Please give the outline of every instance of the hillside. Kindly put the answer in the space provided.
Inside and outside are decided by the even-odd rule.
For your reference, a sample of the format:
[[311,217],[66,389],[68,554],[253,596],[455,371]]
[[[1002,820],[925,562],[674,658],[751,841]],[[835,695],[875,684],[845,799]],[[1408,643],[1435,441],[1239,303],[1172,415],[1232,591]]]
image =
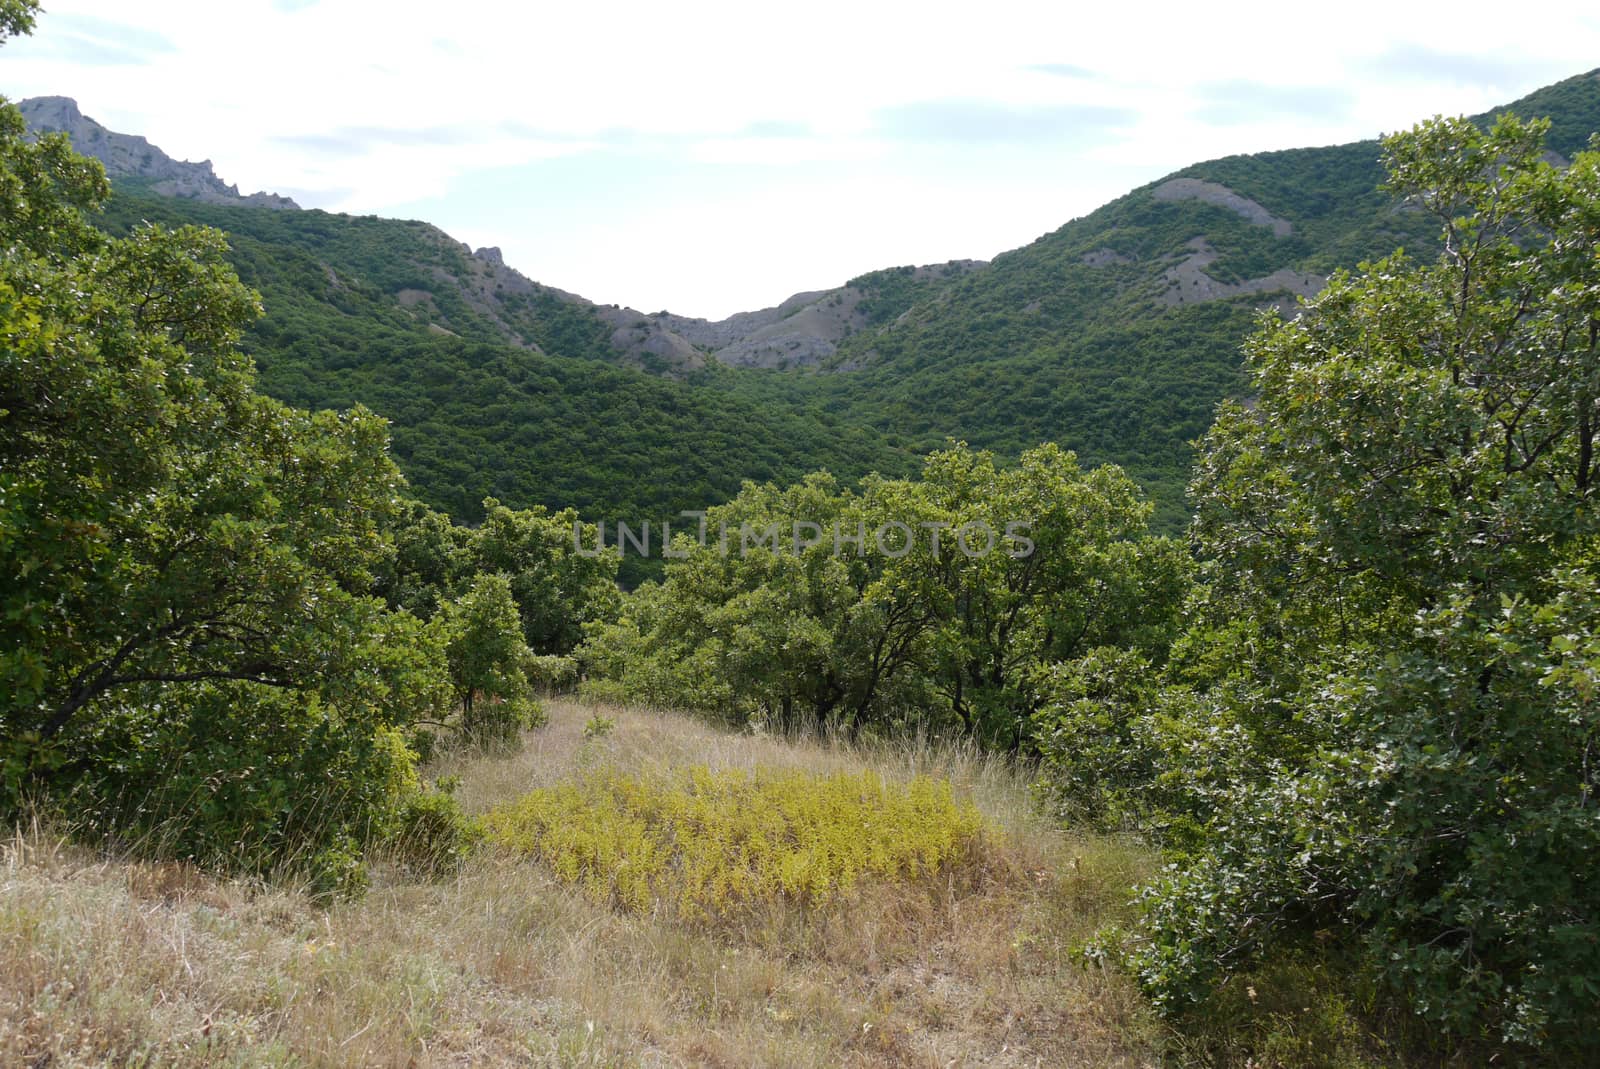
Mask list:
[[[1377,140],[1346,145],[1236,156],[1193,165],[1121,197],[915,303],[893,320],[846,338],[829,366],[855,370],[804,384],[835,408],[916,451],[954,436],[1011,454],[1048,439],[1075,449],[1088,460],[1119,462],[1153,491],[1165,526],[1180,524],[1185,514],[1182,491],[1192,457],[1190,443],[1207,429],[1217,400],[1241,387],[1239,346],[1261,308],[1292,309],[1295,297],[1316,293],[1331,270],[1379,257],[1401,247],[1428,254],[1434,242],[1432,222],[1402,208],[1377,188],[1382,178]],[[1497,110],[1551,118],[1550,148],[1568,157],[1600,129],[1600,71],[1559,82]],[[783,384],[765,383],[762,388],[781,395]]]
[[[127,203],[112,216],[124,222],[139,218],[204,221],[267,244],[313,250],[326,269],[328,286],[371,285],[373,298],[360,313],[431,331],[566,356],[591,357],[673,375],[689,373],[713,361],[735,367],[797,368],[817,365],[831,358],[844,338],[878,323],[982,264],[974,261],[872,272],[835,289],[798,293],[773,307],[713,321],[663,312],[647,315],[629,307],[597,304],[575,294],[534,282],[506,264],[498,247],[472,249],[426,223],[309,212],[282,219],[208,213],[207,208],[245,207],[300,211],[293,200],[264,192],[246,196],[217,177],[210,162],[177,161],[143,137],[110,131],[64,96],[23,99],[18,106],[32,131],[65,134],[77,149],[103,163]],[[262,275],[278,300],[326,296],[315,278],[289,278]]]
[[[589,308],[521,278],[483,250],[474,255],[428,224],[304,211],[280,212],[164,198],[124,179],[103,216],[106,228],[121,232],[142,219],[174,226],[192,222],[219,227],[229,234],[232,261],[245,282],[262,292],[267,313],[245,339],[266,392],[296,405],[320,408],[364,404],[391,420],[395,454],[420,498],[461,518],[476,519],[485,495],[522,505],[575,506],[588,516],[609,521],[664,517],[731,497],[743,479],[791,479],[820,465],[854,478],[870,470],[902,471],[913,462],[877,437],[799,399],[776,403],[754,400],[627,366],[608,345],[609,327]],[[492,309],[478,297],[497,292]]]
[[226,184],[217,176],[209,160],[197,163],[175,160],[143,137],[113,132],[82,113],[74,99],[52,95],[20,101],[19,108],[30,129],[39,133],[64,133],[77,150],[100,161],[112,176],[147,180],[154,191],[165,196],[208,203],[237,204],[280,210],[297,210],[299,206],[291,199],[263,192],[243,196],[236,186]]
[[[519,503],[574,504],[591,514],[661,515],[726,499],[744,478],[783,478],[823,466],[847,477],[908,470],[915,456],[954,438],[1013,455],[1042,441],[1059,441],[1092,462],[1118,462],[1143,483],[1158,503],[1157,527],[1175,531],[1187,518],[1183,493],[1193,449],[1219,399],[1241,389],[1239,344],[1263,308],[1286,313],[1333,271],[1405,246],[1426,252],[1432,227],[1381,192],[1377,141],[1222,158],[1186,167],[993,261],[886,269],[721,321],[602,305],[523,277],[492,248],[473,251],[429,224],[309,211],[260,211],[249,198],[173,198],[164,156],[141,170],[128,151],[102,152],[118,182],[107,225],[121,229],[139,220],[207,223],[231,234],[240,275],[264,294],[269,313],[248,339],[267,391],[306,407],[366,403],[393,421],[398,454],[421,497],[469,519],[486,493]],[[1600,126],[1600,78],[1594,72],[1566,80],[1506,106],[1519,114],[1552,118],[1551,148],[1569,156]],[[130,141],[80,117],[54,123],[90,149]],[[34,117],[78,113],[55,97],[23,104]]]
[[[1600,1065],[1600,766],[1600,134],[1600,71],[1549,87],[1508,107],[1550,119],[1438,117],[1374,142],[1216,159],[1165,176],[994,261],[890,268],[717,322],[605,305],[545,285],[423,223],[311,212],[94,123],[67,97],[0,105],[0,767],[0,1065],[1284,1066]],[[697,507],[701,533],[648,560],[589,550],[597,521],[642,526]],[[348,187],[438,159],[471,116],[458,109],[403,153],[367,152]],[[140,48],[183,81],[238,50],[187,51],[153,33]],[[637,62],[625,77],[574,51],[561,83],[661,89]],[[1006,121],[953,99],[901,125],[988,132]],[[367,39],[280,22],[286,41],[330,43],[337,64]],[[0,42],[31,31],[40,0],[0,0]],[[402,91],[369,143],[423,129]],[[1077,108],[1015,125],[1031,140],[1089,117]],[[463,36],[519,47],[497,21]],[[1242,84],[1236,104],[1280,105]]]

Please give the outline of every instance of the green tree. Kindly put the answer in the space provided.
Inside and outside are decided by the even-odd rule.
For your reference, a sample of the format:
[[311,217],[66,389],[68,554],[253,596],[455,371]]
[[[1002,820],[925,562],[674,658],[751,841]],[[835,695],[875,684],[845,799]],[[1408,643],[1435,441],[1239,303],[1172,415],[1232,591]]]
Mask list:
[[31,33],[38,10],[37,0],[0,0],[0,44],[8,37]]
[[614,618],[621,596],[617,584],[619,553],[612,547],[598,554],[582,548],[595,546],[598,536],[594,525],[581,523],[574,509],[551,512],[540,506],[521,511],[511,510],[490,497],[483,502],[484,522],[476,528],[466,527],[416,501],[408,503],[393,524],[393,550],[377,568],[376,588],[393,608],[409,610],[424,618],[432,617],[445,603],[465,593],[473,578],[483,572],[506,576],[518,612],[523,638],[533,653],[543,656],[568,655],[580,643],[585,625]]
[[1135,645],[1159,665],[1171,636],[1189,565],[1180,545],[1144,534],[1147,509],[1133,484],[1113,467],[1082,474],[1071,455],[1050,446],[1031,451],[1015,467],[1001,468],[992,455],[957,446],[929,457],[921,481],[870,477],[853,493],[823,473],[784,488],[749,484],[731,503],[708,511],[704,543],[680,535],[661,583],[644,585],[627,600],[617,623],[593,628],[584,655],[596,672],[639,701],[713,709],[738,722],[755,719],[785,727],[837,727],[850,735],[912,727],[958,732],[1016,751],[1031,737],[1030,719],[1041,698],[1033,674],[1055,660],[1077,657],[1096,645]]
[[1153,940],[1135,955],[1142,975],[1163,1006],[1182,1007],[1241,964],[1294,947],[1316,930],[1342,933],[1364,967],[1442,1031],[1461,1040],[1594,1053],[1593,1012],[1600,986],[1600,823],[1595,817],[1596,673],[1596,436],[1600,431],[1600,152],[1582,152],[1564,169],[1542,160],[1543,124],[1504,119],[1486,133],[1464,120],[1435,121],[1384,142],[1392,187],[1441,221],[1444,253],[1419,265],[1399,255],[1334,281],[1300,318],[1265,322],[1246,350],[1259,398],[1253,406],[1226,405],[1207,441],[1195,484],[1206,584],[1193,631],[1180,646],[1172,712],[1194,739],[1209,725],[1227,746],[1171,752],[1172,763],[1231,750],[1231,768],[1190,797],[1210,836],[1198,858],[1150,892]]
[[479,742],[505,742],[515,739],[517,732],[531,724],[539,713],[523,668],[530,654],[523,640],[517,605],[506,576],[484,572],[474,577],[465,593],[446,605],[434,622],[443,638],[454,693],[461,710],[461,731],[467,738]]
[[28,141],[17,109],[0,104],[0,546],[0,808],[11,813],[26,792],[58,800],[75,791],[94,818],[183,827],[155,839],[199,856],[265,867],[298,839],[311,845],[300,853],[338,878],[410,776],[412,760],[395,731],[443,698],[444,661],[417,621],[368,596],[401,480],[387,452],[386,424],[366,411],[302,413],[253,392],[253,366],[236,348],[242,327],[259,313],[258,301],[225,263],[223,237],[212,230],[147,226],[117,240],[96,231],[88,217],[108,191],[100,164],[75,155],[61,135]]
[[473,571],[474,532],[420,502],[410,501],[403,507],[393,521],[391,532],[392,549],[376,569],[375,588],[394,610],[404,609],[424,619],[431,618],[443,604],[457,593]]
[[[992,454],[957,447],[930,456],[918,487],[927,504],[924,523],[940,523],[944,537],[937,553],[931,542],[911,566],[923,569],[928,596],[943,601],[934,642],[938,685],[966,733],[1017,752],[1032,733],[1031,723],[1045,696],[1035,679],[1041,666],[1071,661],[1100,646],[1137,649],[1159,666],[1177,628],[1177,612],[1188,583],[1189,559],[1180,542],[1148,535],[1151,507],[1137,487],[1120,469],[1108,465],[1084,473],[1073,455],[1051,444],[1025,452],[1015,465],[1000,467]],[[1010,528],[1027,543],[1005,538]],[[994,552],[978,553],[993,538]]]
[[[616,623],[593,626],[582,655],[596,673],[609,679],[629,698],[665,705],[684,705],[713,711],[739,723],[758,718],[791,729],[806,724],[825,726],[847,695],[846,668],[836,660],[838,639],[849,607],[859,601],[867,565],[834,553],[832,528],[853,507],[854,497],[827,475],[816,475],[785,489],[748,483],[732,502],[707,511],[703,537],[676,527],[663,580],[644,584],[625,600]],[[804,546],[794,544],[794,521],[817,525],[805,529]]]
[[524,640],[536,654],[569,654],[581,641],[585,625],[614,617],[620,597],[617,582],[619,555],[614,549],[596,554],[579,552],[580,546],[593,546],[599,537],[593,525],[582,524],[573,508],[551,512],[540,506],[520,511],[510,510],[491,497],[483,503],[485,517],[473,540],[473,561],[478,570],[506,574],[518,609]]

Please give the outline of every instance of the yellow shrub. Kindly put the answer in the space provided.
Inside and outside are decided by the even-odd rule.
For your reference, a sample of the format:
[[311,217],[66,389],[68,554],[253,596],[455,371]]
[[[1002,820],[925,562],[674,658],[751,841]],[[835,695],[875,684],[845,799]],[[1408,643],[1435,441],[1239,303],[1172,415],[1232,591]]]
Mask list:
[[983,838],[984,823],[973,805],[954,801],[949,783],[920,777],[902,786],[887,783],[871,772],[820,777],[796,771],[770,769],[713,771],[700,767],[676,774],[634,778],[602,772],[579,782],[541,789],[491,812],[486,819],[489,840],[544,861],[565,881],[582,885],[593,898],[640,912],[659,902],[672,904],[687,916],[708,916],[742,903],[779,897],[804,904],[818,904],[850,891],[861,878],[888,880],[923,878],[966,856]]

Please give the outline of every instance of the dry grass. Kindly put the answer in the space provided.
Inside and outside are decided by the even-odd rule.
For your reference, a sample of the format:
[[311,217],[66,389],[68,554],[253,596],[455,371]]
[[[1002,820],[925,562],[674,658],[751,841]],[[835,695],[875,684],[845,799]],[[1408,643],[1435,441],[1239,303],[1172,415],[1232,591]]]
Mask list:
[[0,1066],[171,1065],[441,1066],[445,1065],[838,1066],[1130,1066],[1150,1063],[1152,1029],[1126,980],[1074,963],[1069,947],[1121,911],[1124,892],[1153,862],[1144,852],[1116,840],[1068,837],[1033,815],[1024,781],[1001,761],[973,751],[908,744],[861,750],[724,733],[673,714],[611,709],[616,729],[602,740],[584,738],[591,707],[555,702],[549,726],[531,734],[522,753],[502,758],[451,758],[436,771],[461,776],[460,798],[475,812],[602,763],[630,772],[708,763],[712,768],[774,766],[830,772],[872,769],[889,779],[944,775],[1006,834],[995,876],[976,887],[878,887],[826,910],[807,913],[775,904],[714,925],[685,925],[665,916],[629,916],[596,906],[534,864],[486,853],[450,882],[416,883],[383,873],[365,899],[321,911],[294,890],[215,881],[180,866],[103,861],[37,830],[15,835],[0,860]]

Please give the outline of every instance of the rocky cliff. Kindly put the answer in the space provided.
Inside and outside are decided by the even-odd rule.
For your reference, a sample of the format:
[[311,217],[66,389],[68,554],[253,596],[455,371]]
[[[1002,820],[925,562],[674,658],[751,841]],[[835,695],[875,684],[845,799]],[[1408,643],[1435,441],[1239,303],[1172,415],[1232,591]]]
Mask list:
[[242,204],[278,210],[298,210],[298,205],[288,197],[262,192],[242,196],[236,185],[225,184],[216,174],[210,161],[192,162],[175,160],[141,136],[115,133],[82,113],[74,99],[56,96],[25,99],[17,105],[32,130],[41,133],[65,133],[77,151],[101,160],[111,178],[136,178],[150,181],[152,190],[161,195],[221,204]]

